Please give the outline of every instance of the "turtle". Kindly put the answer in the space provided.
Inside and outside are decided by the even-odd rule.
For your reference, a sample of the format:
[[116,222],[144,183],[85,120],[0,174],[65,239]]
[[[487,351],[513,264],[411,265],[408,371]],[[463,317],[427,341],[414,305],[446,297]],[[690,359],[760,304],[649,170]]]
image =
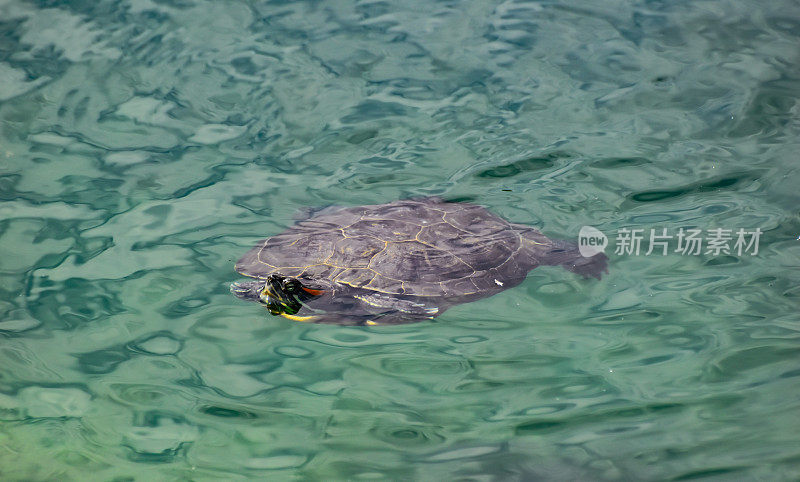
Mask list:
[[607,271],[607,257],[602,252],[590,257],[582,257],[576,243],[564,240],[551,240],[533,227],[509,222],[479,205],[467,202],[449,202],[436,197],[398,200],[390,203],[353,207],[331,207],[320,210],[281,233],[259,242],[236,263],[235,271],[251,279],[231,284],[231,292],[239,298],[259,302],[272,314],[296,321],[348,325],[376,325],[408,323],[433,319],[452,306],[485,298],[520,284],[531,270],[541,265],[558,265],[586,278],[600,278]]

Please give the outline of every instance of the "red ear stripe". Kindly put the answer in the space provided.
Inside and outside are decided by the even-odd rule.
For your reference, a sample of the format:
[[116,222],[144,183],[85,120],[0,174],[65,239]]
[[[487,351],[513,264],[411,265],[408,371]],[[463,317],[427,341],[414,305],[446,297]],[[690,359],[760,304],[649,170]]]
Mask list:
[[304,287],[302,287],[303,290],[312,295],[316,296],[320,295],[324,293],[324,290],[317,290]]

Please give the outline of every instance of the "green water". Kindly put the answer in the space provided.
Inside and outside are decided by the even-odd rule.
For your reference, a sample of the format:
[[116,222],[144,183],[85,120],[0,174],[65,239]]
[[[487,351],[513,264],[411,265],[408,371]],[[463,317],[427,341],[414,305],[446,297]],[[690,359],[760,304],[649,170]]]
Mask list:
[[[800,240],[798,151],[800,147],[800,9],[794,1],[610,2],[381,1],[237,2],[143,0],[70,2],[1,0],[0,5],[0,480],[420,479],[425,480],[796,480],[800,475]],[[609,246],[610,273],[600,281],[583,279],[555,267],[536,268],[522,285],[487,299],[453,308],[435,321],[394,327],[345,327],[292,323],[229,295],[234,262],[259,239],[282,231],[305,208],[379,203],[427,194],[478,203],[514,222],[534,225],[553,238],[576,238],[582,225],[594,226],[613,238],[618,229],[761,229],[758,255],[619,255]]]

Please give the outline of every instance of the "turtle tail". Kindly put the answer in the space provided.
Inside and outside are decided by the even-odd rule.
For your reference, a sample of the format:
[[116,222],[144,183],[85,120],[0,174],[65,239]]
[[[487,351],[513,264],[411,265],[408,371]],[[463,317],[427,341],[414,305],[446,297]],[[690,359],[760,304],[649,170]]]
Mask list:
[[603,252],[590,257],[584,257],[580,252],[577,244],[573,242],[564,240],[552,240],[550,245],[540,260],[542,264],[549,265],[559,265],[570,271],[580,275],[586,278],[593,277],[599,280],[604,273],[608,273],[608,258]]
[[587,278],[593,277],[599,280],[604,273],[608,273],[608,258],[603,252],[590,257],[584,257],[580,252],[577,243],[565,240],[551,240],[535,229],[520,225],[516,225],[525,240],[535,264],[561,266],[568,270]]

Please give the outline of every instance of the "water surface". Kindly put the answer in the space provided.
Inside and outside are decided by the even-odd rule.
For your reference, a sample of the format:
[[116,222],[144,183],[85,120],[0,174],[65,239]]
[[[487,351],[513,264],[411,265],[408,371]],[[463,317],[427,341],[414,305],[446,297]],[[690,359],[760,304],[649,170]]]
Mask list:
[[[615,2],[407,1],[256,2],[170,1],[30,2],[0,1],[0,477],[9,480],[319,479],[526,480],[626,479],[793,480],[800,477],[799,318],[798,118],[800,10],[792,1]],[[522,285],[493,297],[451,309],[435,321],[396,327],[359,328],[301,324],[269,316],[264,309],[229,295],[234,262],[259,239],[280,232],[307,208],[378,203],[428,194],[479,203],[512,221],[536,226],[553,238],[575,238],[582,225],[593,225],[613,238],[619,229],[761,229],[759,253],[754,255],[613,255],[609,275],[598,283],[549,266],[535,269]]]

